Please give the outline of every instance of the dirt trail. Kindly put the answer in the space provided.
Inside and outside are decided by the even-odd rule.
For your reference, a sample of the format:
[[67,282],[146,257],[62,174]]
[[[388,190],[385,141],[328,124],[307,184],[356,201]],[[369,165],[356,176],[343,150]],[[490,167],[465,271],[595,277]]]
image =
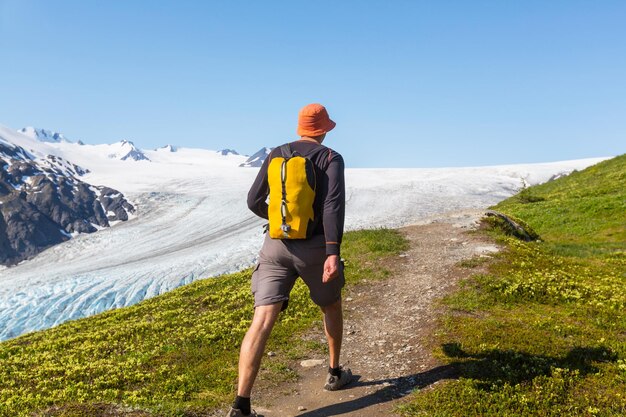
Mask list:
[[358,380],[344,389],[336,392],[326,392],[322,388],[328,363],[326,358],[319,357],[310,359],[325,359],[323,364],[308,368],[296,365],[300,378],[296,384],[287,384],[268,395],[263,393],[253,399],[256,410],[265,417],[316,417],[339,416],[379,417],[393,415],[392,408],[405,396],[417,388],[424,388],[453,376],[451,369],[438,363],[432,356],[434,327],[440,311],[434,302],[451,291],[459,280],[476,271],[455,266],[459,261],[496,252],[497,247],[483,237],[465,233],[476,226],[482,212],[476,211],[447,214],[416,225],[400,229],[410,242],[410,249],[388,264],[393,276],[383,282],[364,283],[344,293],[344,304],[346,313],[344,346],[341,363],[351,368]]

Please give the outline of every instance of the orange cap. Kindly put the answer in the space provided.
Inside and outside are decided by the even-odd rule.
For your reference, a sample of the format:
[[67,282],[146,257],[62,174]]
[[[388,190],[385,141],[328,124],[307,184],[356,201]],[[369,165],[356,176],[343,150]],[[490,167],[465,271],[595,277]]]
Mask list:
[[307,136],[312,137],[321,135],[333,129],[336,125],[336,123],[330,119],[326,109],[322,104],[313,103],[302,108],[299,113],[297,133],[300,136]]

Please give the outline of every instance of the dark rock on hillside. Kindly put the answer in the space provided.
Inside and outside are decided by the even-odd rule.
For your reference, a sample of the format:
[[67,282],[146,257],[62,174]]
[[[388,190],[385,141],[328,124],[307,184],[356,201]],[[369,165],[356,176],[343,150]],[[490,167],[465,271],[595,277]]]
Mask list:
[[100,227],[109,227],[111,221],[128,220],[128,213],[134,212],[134,207],[116,190],[106,187],[93,186],[77,179],[73,174],[80,175],[85,171],[59,157],[42,160],[29,159],[30,155],[18,146],[11,146],[0,143],[0,265],[12,265],[29,258],[49,247],[69,239],[72,233],[93,233]]
[[59,156],[51,155],[46,155],[46,162],[52,169],[58,173],[65,174],[63,173],[68,172],[72,175],[76,175],[80,176],[84,175],[90,171],[70,162]]
[[487,210],[485,213],[488,218],[496,220],[490,222],[492,226],[498,228],[508,235],[510,235],[527,242],[539,240],[540,236],[527,224],[520,219],[515,218],[512,216],[508,215],[492,210]]
[[63,233],[62,229],[33,205],[27,202],[25,192],[16,192],[3,199],[0,208],[0,259],[0,264],[7,265],[12,265],[24,259],[30,258],[49,246],[68,240],[69,236]]
[[109,213],[107,217],[109,221],[120,220],[124,221],[128,220],[128,213],[134,212],[134,208],[124,197],[120,192],[111,188],[105,187],[100,188],[100,196],[99,200],[106,213]]
[[[0,158],[4,157],[7,161],[12,159],[17,160],[29,160],[33,159],[33,156],[21,147],[17,146],[10,146],[1,142],[0,143]],[[4,166],[8,163],[0,160],[0,166]]]

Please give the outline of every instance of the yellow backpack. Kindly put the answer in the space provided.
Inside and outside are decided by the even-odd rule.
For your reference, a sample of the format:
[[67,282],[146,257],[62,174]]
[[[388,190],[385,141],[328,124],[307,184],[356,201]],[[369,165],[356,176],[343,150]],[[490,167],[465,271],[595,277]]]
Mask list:
[[290,146],[287,144],[280,147],[281,156],[272,158],[268,167],[269,203],[268,213],[269,221],[269,233],[271,238],[278,239],[305,239],[311,236],[315,225],[314,210],[313,206],[315,198],[316,186],[315,168],[311,160],[291,150]]

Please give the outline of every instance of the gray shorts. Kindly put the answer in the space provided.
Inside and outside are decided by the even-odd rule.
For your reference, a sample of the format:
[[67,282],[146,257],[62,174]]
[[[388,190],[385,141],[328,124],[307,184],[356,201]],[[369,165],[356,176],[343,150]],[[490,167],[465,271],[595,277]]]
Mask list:
[[317,235],[305,240],[290,240],[272,239],[267,233],[259,255],[259,260],[252,275],[252,291],[255,301],[255,307],[283,302],[283,310],[287,308],[290,293],[298,277],[301,277],[309,289],[310,296],[314,303],[322,307],[332,304],[341,297],[341,290],[345,283],[342,261],[340,263],[339,276],[327,283],[322,283],[323,268],[326,257],[326,247],[324,235]]

